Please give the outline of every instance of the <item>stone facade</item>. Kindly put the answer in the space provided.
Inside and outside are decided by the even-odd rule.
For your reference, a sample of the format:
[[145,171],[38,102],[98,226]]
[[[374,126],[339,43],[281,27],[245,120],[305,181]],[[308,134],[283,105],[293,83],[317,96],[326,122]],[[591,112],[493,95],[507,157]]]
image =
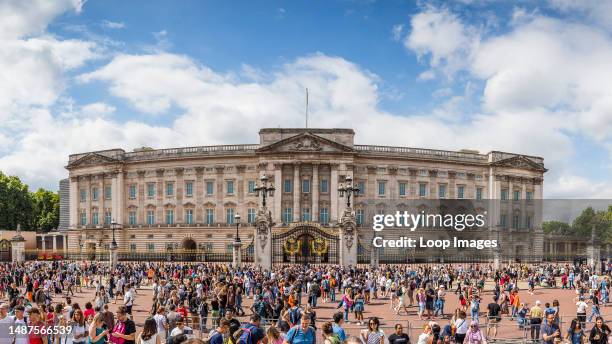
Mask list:
[[[190,147],[153,150],[146,147],[129,152],[117,149],[70,155],[67,167],[69,174],[69,220],[67,245],[69,250],[104,250],[112,240],[110,224],[113,220],[122,225],[116,236],[120,250],[158,251],[167,249],[194,248],[231,252],[235,229],[233,218],[236,213],[241,215],[240,237],[245,246],[253,241],[254,225],[260,199],[252,189],[259,184],[260,175],[266,174],[277,190],[267,203],[275,226],[272,231],[280,231],[291,222],[314,221],[333,228],[344,214],[345,202],[337,193],[346,176],[352,176],[355,186],[363,189],[354,201],[358,241],[370,242],[373,234],[369,220],[386,201],[396,202],[425,199],[541,199],[544,169],[543,158],[495,151],[483,154],[473,151],[446,151],[416,148],[362,145],[354,144],[354,131],[350,129],[261,129],[259,144]],[[500,202],[490,216],[508,223],[491,225],[521,235],[538,232],[541,220],[536,213],[515,204]],[[524,251],[543,250],[540,234],[535,247],[526,247]],[[516,228],[510,224],[517,215],[519,223]]]

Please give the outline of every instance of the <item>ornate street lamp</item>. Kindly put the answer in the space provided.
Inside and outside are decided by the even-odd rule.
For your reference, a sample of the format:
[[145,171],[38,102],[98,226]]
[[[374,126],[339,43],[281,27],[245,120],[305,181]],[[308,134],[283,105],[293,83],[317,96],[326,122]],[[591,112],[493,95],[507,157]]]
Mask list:
[[346,192],[347,202],[347,208],[351,208],[351,197],[353,194],[356,198],[358,192],[360,191],[359,188],[353,186],[352,181],[352,177],[350,176],[346,176],[345,178],[345,182],[344,186],[341,182],[339,189],[338,187],[339,195],[340,197],[344,197],[344,196]]
[[117,247],[117,243],[115,237],[115,230],[119,228],[120,225],[113,219],[111,223],[112,237],[112,242],[110,245],[110,249],[116,249]]
[[237,213],[234,217],[234,218],[236,225],[236,231],[235,242],[237,243],[241,242],[241,240],[239,236],[239,228],[241,216],[238,214]]
[[268,178],[264,173],[261,177],[261,182],[260,186],[256,187],[253,189],[256,193],[257,196],[259,196],[261,191],[262,199],[262,207],[266,207],[266,196],[273,197],[274,192],[275,188],[271,182],[268,186]]

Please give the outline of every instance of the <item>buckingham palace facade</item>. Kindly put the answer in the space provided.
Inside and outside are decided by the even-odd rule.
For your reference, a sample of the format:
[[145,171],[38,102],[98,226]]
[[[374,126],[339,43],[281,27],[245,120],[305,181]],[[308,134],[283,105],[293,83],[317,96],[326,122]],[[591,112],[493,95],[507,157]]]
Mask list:
[[[504,248],[506,254],[535,252],[542,252],[541,219],[523,202],[542,199],[543,176],[546,171],[542,157],[494,151],[484,154],[472,150],[448,151],[429,149],[355,144],[353,129],[292,129],[271,128],[259,130],[259,143],[251,144],[158,149],[142,148],[129,151],[114,149],[70,155],[67,166],[69,178],[62,183],[62,230],[66,230],[68,251],[104,252],[112,240],[111,223],[117,223],[115,234],[119,249],[134,252],[167,252],[185,250],[198,250],[214,252],[231,252],[236,231],[236,213],[242,216],[238,234],[247,250],[256,236],[253,226],[261,200],[256,191],[264,174],[275,190],[266,201],[272,218],[275,240],[307,223],[322,237],[302,246],[297,255],[316,249],[320,256],[325,251],[324,262],[334,262],[332,255],[339,254],[324,240],[332,240],[346,204],[338,189],[349,176],[357,190],[352,204],[356,225],[360,255],[369,254],[374,233],[371,224],[372,214],[427,200],[501,200],[520,201],[520,205],[501,203],[493,213],[495,220],[490,227],[501,228],[504,237],[515,235],[522,238],[516,247]],[[280,248],[291,251],[289,241],[275,244]],[[390,230],[384,236],[391,237],[397,234]]]

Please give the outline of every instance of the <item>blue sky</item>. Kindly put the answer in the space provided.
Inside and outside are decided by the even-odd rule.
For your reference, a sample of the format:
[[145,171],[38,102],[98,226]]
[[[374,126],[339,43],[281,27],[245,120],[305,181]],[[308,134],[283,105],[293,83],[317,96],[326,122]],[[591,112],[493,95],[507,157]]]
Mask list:
[[128,150],[144,145],[158,148],[174,146],[256,142],[257,128],[302,125],[304,88],[310,89],[312,127],[354,127],[358,143],[396,145],[452,149],[501,150],[543,156],[550,171],[546,176],[546,197],[612,198],[612,63],[612,2],[581,2],[565,0],[507,2],[482,0],[438,2],[376,1],[146,1],[10,0],[0,5],[0,67],[11,72],[0,76],[0,162],[1,170],[19,176],[34,187],[57,188],[57,181],[68,174],[63,167],[70,153],[118,147]]

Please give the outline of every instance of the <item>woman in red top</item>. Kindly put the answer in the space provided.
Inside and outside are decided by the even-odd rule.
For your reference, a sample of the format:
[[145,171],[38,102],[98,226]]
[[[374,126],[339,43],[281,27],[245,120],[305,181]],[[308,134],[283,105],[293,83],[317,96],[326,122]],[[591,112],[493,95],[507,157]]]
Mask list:
[[[35,328],[34,330],[30,331],[29,336],[29,344],[48,344],[48,336],[40,333],[45,324],[41,319],[41,315],[40,311],[36,308],[32,308],[29,313],[29,325]],[[38,328],[38,331],[35,329]]]
[[181,303],[176,310],[176,312],[182,315],[183,319],[188,319],[187,316],[187,310],[184,305],[185,304]]

